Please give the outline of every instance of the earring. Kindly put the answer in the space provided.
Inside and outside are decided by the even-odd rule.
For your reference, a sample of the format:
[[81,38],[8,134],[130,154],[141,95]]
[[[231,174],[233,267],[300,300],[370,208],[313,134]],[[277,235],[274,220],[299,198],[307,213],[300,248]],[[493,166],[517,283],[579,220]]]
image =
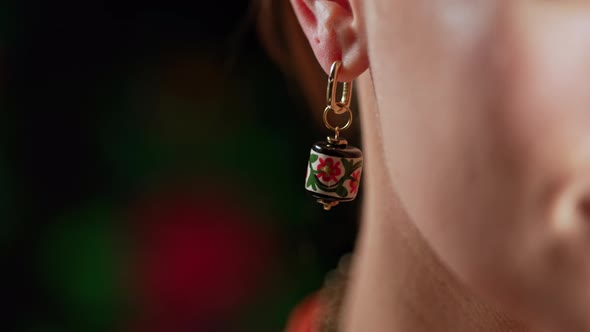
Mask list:
[[[362,172],[363,158],[361,150],[353,146],[349,146],[347,141],[340,136],[341,131],[347,130],[351,126],[353,119],[353,115],[350,109],[352,94],[352,82],[343,82],[341,101],[336,101],[336,94],[338,82],[338,77],[341,66],[341,61],[336,61],[332,64],[327,87],[327,105],[323,114],[323,120],[326,127],[334,132],[334,136],[328,136],[326,141],[317,142],[312,146],[308,163],[305,187],[316,198],[318,203],[322,204],[325,210],[329,210],[341,202],[347,202],[355,199],[358,191]],[[332,125],[328,118],[331,112],[337,115],[344,115],[348,117],[347,122],[341,127]]]

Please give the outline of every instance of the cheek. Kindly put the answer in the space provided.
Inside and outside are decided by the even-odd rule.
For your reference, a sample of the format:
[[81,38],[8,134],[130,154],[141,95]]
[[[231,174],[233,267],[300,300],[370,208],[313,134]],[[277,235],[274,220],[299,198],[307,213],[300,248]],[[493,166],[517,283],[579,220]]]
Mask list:
[[[590,8],[543,2],[506,1],[507,5],[483,8],[473,4],[471,11],[479,25],[472,33],[454,33],[456,15],[435,6],[429,11],[418,5],[403,12],[406,20],[387,29],[382,26],[372,32],[382,43],[371,52],[376,55],[371,59],[380,105],[388,167],[396,189],[410,217],[442,260],[461,278],[476,290],[504,306],[519,311],[523,316],[574,329],[590,325],[586,310],[590,303],[590,231],[588,213],[590,190]],[[391,77],[404,77],[392,83]],[[378,31],[390,31],[387,37]]]
[[587,309],[590,304],[590,216],[587,208],[590,198],[590,8],[586,6],[561,5],[554,3],[516,6],[509,18],[510,25],[505,34],[505,67],[500,73],[505,85],[501,98],[504,102],[497,112],[499,134],[495,140],[511,160],[510,167],[517,174],[514,200],[520,202],[505,227],[516,231],[508,243],[513,255],[498,258],[506,261],[506,272],[502,279],[511,291],[506,298],[526,307],[531,316],[535,313],[545,317],[560,317],[555,323],[573,330],[590,326]]

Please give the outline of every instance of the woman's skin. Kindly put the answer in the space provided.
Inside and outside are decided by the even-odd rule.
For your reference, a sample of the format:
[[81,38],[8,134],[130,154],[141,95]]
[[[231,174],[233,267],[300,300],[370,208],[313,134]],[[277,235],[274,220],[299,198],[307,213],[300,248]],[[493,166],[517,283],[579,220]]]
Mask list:
[[552,331],[590,331],[590,0],[290,0],[320,65],[327,71],[334,60],[343,60],[342,80],[357,80],[366,160],[364,217],[342,322],[343,331]]

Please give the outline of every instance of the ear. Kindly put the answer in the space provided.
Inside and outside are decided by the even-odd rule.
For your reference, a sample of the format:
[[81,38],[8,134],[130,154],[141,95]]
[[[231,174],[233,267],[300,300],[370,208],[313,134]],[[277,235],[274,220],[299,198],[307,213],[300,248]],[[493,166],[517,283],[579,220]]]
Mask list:
[[339,76],[339,81],[352,81],[369,67],[366,43],[366,39],[359,26],[359,10],[352,5],[350,0],[291,0],[292,5],[305,34],[321,67],[328,73],[333,62],[337,60],[342,61],[342,67]]

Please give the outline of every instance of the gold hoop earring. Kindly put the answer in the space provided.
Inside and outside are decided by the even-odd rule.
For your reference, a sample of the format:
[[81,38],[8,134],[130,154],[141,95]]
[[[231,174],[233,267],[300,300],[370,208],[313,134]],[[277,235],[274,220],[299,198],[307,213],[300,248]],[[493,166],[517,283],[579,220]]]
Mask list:
[[[315,142],[312,146],[308,163],[305,187],[316,198],[318,203],[322,204],[325,210],[329,210],[340,203],[354,200],[357,195],[361,177],[363,164],[363,158],[361,150],[348,144],[346,140],[340,137],[340,133],[351,126],[353,119],[353,114],[350,108],[352,96],[352,82],[343,82],[341,99],[337,101],[336,97],[338,85],[338,76],[342,65],[340,61],[335,61],[332,65],[328,81],[326,96],[327,105],[323,113],[323,120],[326,127],[334,132],[334,136],[328,136],[326,141]],[[334,125],[329,121],[330,113],[347,116],[347,120],[342,126]]]

